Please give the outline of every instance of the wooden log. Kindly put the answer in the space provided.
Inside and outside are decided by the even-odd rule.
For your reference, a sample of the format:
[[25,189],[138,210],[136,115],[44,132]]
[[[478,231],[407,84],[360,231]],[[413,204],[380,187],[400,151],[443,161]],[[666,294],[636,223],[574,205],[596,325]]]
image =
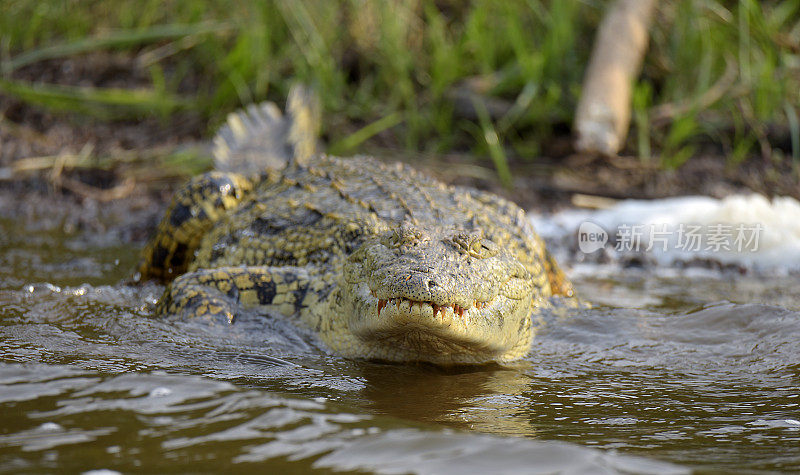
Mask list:
[[581,98],[577,107],[574,125],[576,137],[575,148],[580,152],[614,155],[621,149],[627,134],[631,112],[632,83],[638,75],[648,42],[648,32],[655,6],[655,0],[618,0],[609,8],[600,25],[584,80]]

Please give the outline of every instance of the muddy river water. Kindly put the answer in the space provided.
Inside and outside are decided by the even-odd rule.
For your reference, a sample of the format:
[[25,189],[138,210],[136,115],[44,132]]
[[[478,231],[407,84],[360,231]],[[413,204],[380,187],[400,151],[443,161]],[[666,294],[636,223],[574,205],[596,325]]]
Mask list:
[[529,357],[513,365],[452,368],[384,364],[348,360],[326,353],[313,337],[276,318],[245,315],[232,326],[163,321],[151,314],[162,287],[126,285],[140,248],[112,234],[65,228],[61,221],[0,217],[0,472],[204,472],[229,470],[277,473],[315,471],[402,473],[648,473],[800,471],[800,279],[796,276],[640,267],[574,266],[570,273],[581,296],[596,306],[566,314],[546,314]]

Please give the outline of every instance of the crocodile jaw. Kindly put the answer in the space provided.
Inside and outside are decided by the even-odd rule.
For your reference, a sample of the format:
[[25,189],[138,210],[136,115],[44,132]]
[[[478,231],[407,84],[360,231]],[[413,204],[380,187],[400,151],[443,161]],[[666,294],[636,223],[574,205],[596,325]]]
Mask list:
[[480,302],[465,308],[458,305],[440,305],[403,298],[377,299],[365,284],[359,284],[350,295],[354,295],[348,306],[354,310],[349,321],[349,330],[359,341],[349,347],[357,346],[360,357],[391,361],[423,361],[441,364],[467,364],[514,360],[527,353],[533,335],[530,317],[531,299],[530,294],[518,300],[498,295],[488,302]]

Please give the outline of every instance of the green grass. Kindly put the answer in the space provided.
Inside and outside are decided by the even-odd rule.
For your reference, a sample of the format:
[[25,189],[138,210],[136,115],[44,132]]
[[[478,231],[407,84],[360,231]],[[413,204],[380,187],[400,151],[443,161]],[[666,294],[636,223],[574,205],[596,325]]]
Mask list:
[[[662,8],[662,14],[668,21],[655,30],[642,81],[657,85],[652,101],[656,105],[670,104],[684,106],[670,120],[662,121],[650,130],[648,136],[661,149],[662,163],[668,167],[678,166],[692,154],[696,144],[711,141],[721,145],[734,164],[755,153],[780,155],[785,153],[771,148],[769,130],[778,131],[778,135],[795,135],[797,126],[791,122],[800,107],[800,0],[759,2],[755,0],[721,1],[686,0],[674,2]],[[787,154],[794,157],[800,152],[793,144]],[[639,107],[634,114],[646,115],[647,111]]]
[[[105,121],[150,116],[168,119],[175,113],[198,115],[213,130],[231,110],[251,101],[282,100],[294,80],[310,84],[320,92],[326,116],[323,133],[338,153],[354,153],[378,139],[380,144],[422,151],[470,150],[491,157],[503,181],[510,181],[507,156],[535,159],[571,123],[595,29],[608,2],[597,0],[538,1],[534,0],[289,1],[124,0],[120,1],[5,0],[0,18],[0,91],[46,109],[91,115]],[[633,123],[626,150],[673,169],[707,144],[718,144],[734,163],[765,151],[800,161],[798,118],[800,103],[800,0],[770,1],[677,0],[660,4],[643,73],[635,88]],[[25,71],[41,62],[73,58],[99,51],[129,56],[133,69],[144,71],[148,84],[129,91],[118,87],[47,84],[25,77]],[[502,100],[510,106],[501,116],[490,115],[479,99],[472,115],[459,113],[451,94],[467,80],[484,85],[476,91],[488,100]],[[791,138],[789,150],[774,150],[771,141],[776,130]]]

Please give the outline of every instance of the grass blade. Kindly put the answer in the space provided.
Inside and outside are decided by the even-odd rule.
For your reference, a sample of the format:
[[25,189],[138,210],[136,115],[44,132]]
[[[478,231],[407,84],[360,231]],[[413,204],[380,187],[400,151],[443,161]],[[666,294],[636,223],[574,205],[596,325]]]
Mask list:
[[371,137],[381,132],[397,125],[404,120],[402,116],[399,112],[395,112],[367,125],[330,146],[329,150],[332,155],[342,155],[352,151]]
[[151,89],[98,88],[44,84],[30,84],[25,82],[0,79],[0,90],[28,102],[56,110],[84,113],[106,119],[139,116],[143,114],[151,115],[155,113],[163,117],[176,110],[191,108],[194,102],[180,97]]
[[5,62],[2,66],[1,73],[6,75],[23,66],[44,60],[69,56],[104,49],[125,47],[175,38],[219,32],[231,28],[227,23],[202,23],[198,24],[178,24],[158,25],[142,30],[119,30],[107,36],[83,39],[70,43],[54,45],[37,49],[23,53]]
[[784,102],[784,106],[788,121],[792,147],[792,156],[795,166],[800,166],[800,121],[795,107],[788,102]]
[[488,148],[490,156],[494,164],[500,181],[503,186],[508,189],[512,189],[513,181],[505,152],[501,144],[496,130],[490,119],[488,112],[484,103],[478,100],[473,100],[473,104],[479,118],[484,140]]

